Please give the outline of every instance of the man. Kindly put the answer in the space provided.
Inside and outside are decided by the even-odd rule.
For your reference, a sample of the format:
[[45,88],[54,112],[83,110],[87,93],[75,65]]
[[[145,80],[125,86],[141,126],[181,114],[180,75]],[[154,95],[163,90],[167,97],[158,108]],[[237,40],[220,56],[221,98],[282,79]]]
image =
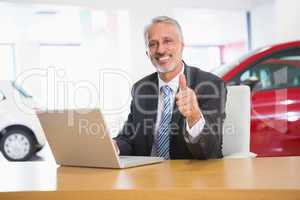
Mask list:
[[153,19],[151,23],[145,29],[144,35],[146,46],[146,52],[157,72],[145,77],[134,84],[132,91],[132,98],[130,114],[123,128],[117,137],[113,141],[121,155],[150,156],[160,156],[166,159],[197,159],[222,158],[222,126],[225,116],[226,89],[223,81],[217,77],[207,72],[202,71],[198,68],[187,66],[182,60],[182,54],[184,46],[181,28],[177,21],[169,17],[161,16]]

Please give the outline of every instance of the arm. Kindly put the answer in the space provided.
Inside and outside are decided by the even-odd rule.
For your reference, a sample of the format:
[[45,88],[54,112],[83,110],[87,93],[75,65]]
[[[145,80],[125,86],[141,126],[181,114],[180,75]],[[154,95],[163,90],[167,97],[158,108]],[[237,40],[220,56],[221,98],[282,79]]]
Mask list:
[[[202,93],[195,91],[197,98],[198,103],[201,109],[201,113],[202,113],[205,120],[205,125],[202,131],[198,133],[196,137],[191,138],[189,134],[186,130],[183,130],[185,140],[189,149],[195,158],[200,159],[218,158],[222,157],[222,128],[223,122],[225,118],[225,109],[226,97],[227,91],[224,82],[220,80],[214,82],[215,90],[213,90],[209,87],[205,88]],[[186,123],[186,121],[183,122]],[[184,125],[187,126],[187,124]]]

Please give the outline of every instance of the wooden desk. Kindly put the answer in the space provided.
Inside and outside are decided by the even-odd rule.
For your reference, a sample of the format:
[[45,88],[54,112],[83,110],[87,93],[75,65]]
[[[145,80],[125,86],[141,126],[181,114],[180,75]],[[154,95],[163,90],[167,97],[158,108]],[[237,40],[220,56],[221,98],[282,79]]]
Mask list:
[[[267,158],[245,159],[194,161],[185,160],[167,161],[161,164],[152,165],[141,167],[120,170],[88,168],[62,167],[57,167],[48,163],[39,162],[33,163],[25,163],[21,166],[9,164],[1,168],[0,200],[4,200],[17,199],[50,199],[68,199],[77,200],[86,199],[90,200],[115,199],[181,199],[251,199],[300,199],[300,157],[283,157],[281,158]],[[6,177],[3,181],[3,176]]]

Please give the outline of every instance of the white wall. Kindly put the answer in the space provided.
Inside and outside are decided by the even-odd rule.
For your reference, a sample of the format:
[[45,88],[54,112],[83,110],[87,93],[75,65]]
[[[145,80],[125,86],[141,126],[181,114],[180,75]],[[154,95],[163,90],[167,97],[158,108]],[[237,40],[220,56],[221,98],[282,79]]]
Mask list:
[[294,40],[300,40],[300,5],[300,1],[296,0],[272,0],[258,5],[251,9],[252,21],[252,42],[253,48],[257,48],[265,45]]
[[300,40],[300,1],[298,0],[276,0],[276,4],[275,6],[277,25],[278,37],[278,41],[299,40]]
[[[149,21],[153,17],[159,15],[166,15],[174,17],[174,8],[202,8],[211,9],[234,10],[248,10],[265,0],[228,0],[224,1],[214,0],[188,0],[184,1],[180,0],[167,0],[163,1],[157,0],[148,1],[132,0],[125,1],[113,0],[108,1],[100,0],[28,0],[0,0],[0,2],[14,2],[19,5],[26,4],[40,4],[71,5],[80,6],[103,10],[108,9],[116,10],[117,9],[125,9],[129,10],[130,20],[131,39],[130,43],[132,48],[129,51],[131,56],[130,61],[131,66],[126,69],[131,74],[134,81],[151,72],[154,70],[147,57],[145,51],[142,34],[145,23]],[[124,53],[128,52],[124,48]]]
[[265,45],[274,43],[277,39],[276,23],[276,17],[275,6],[274,1],[268,1],[270,2],[266,2],[263,4],[258,6],[251,10],[252,33],[252,46],[253,48],[257,48]]
[[198,8],[196,7],[202,8],[225,9],[236,9],[234,10],[248,9],[252,7],[256,4],[266,1],[266,0],[228,0],[224,1],[214,0],[207,1],[209,0],[184,0],[186,1],[178,0],[167,0],[163,1],[159,0],[146,1],[134,0],[124,0],[126,1],[112,0],[108,1],[102,0],[46,0],[2,0],[0,1],[7,2],[23,3],[48,4],[73,5],[84,6],[88,6],[94,8],[115,8],[113,9],[122,8],[137,8],[144,11],[151,10],[159,9],[159,10],[172,8],[173,7],[181,7]]

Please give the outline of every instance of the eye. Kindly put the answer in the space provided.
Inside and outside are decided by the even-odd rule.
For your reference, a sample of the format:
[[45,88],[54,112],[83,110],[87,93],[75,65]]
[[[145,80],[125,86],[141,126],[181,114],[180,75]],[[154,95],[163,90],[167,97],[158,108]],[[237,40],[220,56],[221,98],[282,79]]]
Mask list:
[[149,48],[153,48],[157,46],[157,43],[155,42],[149,42],[148,46]]
[[174,41],[170,38],[166,38],[164,41],[165,44],[172,44],[173,42]]

